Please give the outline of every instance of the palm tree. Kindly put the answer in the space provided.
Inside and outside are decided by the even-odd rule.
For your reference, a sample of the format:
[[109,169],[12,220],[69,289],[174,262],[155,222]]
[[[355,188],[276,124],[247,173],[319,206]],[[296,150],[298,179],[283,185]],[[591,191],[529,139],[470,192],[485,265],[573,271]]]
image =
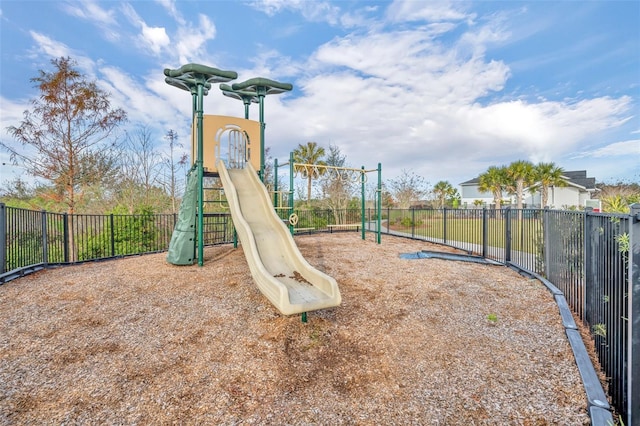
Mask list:
[[506,174],[513,184],[516,196],[517,204],[517,209],[522,209],[523,207],[524,190],[525,186],[529,186],[535,182],[535,167],[530,161],[519,160],[511,163],[506,169]]
[[434,186],[432,191],[438,200],[441,209],[443,209],[445,205],[446,199],[449,197],[454,196],[457,191],[448,181],[438,181]]
[[556,165],[552,162],[547,163],[541,162],[535,166],[535,180],[540,187],[541,197],[541,207],[543,208],[547,206],[548,200],[548,189],[553,186],[559,187],[563,187],[568,184],[563,176],[564,172],[562,168]]
[[494,203],[497,209],[501,208],[502,192],[507,183],[506,170],[504,166],[499,167],[495,166],[490,166],[487,171],[479,176],[479,184],[478,189],[482,192],[491,192],[494,198]]
[[325,155],[325,150],[315,142],[308,142],[305,144],[299,144],[297,148],[293,151],[293,158],[295,163],[301,164],[305,164],[305,166],[295,166],[295,171],[301,173],[307,180],[307,201],[310,202],[311,196],[312,180],[325,172],[323,168],[318,169],[318,174],[314,173],[313,165],[327,165],[322,159]]

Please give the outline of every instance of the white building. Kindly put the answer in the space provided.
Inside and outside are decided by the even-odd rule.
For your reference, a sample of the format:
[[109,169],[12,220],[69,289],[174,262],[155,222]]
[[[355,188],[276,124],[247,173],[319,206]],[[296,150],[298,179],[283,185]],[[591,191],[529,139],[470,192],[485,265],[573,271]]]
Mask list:
[[[563,173],[563,177],[567,185],[563,187],[553,186],[548,189],[548,207],[558,209],[572,207],[584,207],[587,200],[592,199],[594,194],[597,190],[595,186],[595,178],[587,176],[586,170],[568,171]],[[461,206],[466,208],[483,207],[491,207],[493,204],[493,195],[489,192],[481,192],[478,187],[479,185],[479,178],[475,178],[460,184],[461,188]],[[537,208],[541,207],[541,194],[539,188],[537,184],[525,189],[524,194],[524,201],[525,207]],[[514,194],[507,194],[506,191],[503,195],[503,203],[507,205],[516,203],[516,198]]]

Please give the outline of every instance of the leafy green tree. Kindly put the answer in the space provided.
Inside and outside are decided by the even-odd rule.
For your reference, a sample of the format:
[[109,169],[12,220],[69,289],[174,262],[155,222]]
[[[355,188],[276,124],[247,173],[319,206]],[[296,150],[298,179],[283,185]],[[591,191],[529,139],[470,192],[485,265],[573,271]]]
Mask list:
[[624,197],[619,194],[600,198],[603,205],[603,211],[609,213],[629,213],[630,210]]
[[532,185],[535,181],[535,167],[531,162],[523,160],[519,160],[511,163],[505,170],[507,178],[510,180],[510,184],[515,190],[516,200],[518,209],[523,209],[524,188]]
[[491,192],[494,199],[495,208],[499,210],[501,206],[502,195],[503,191],[507,185],[508,181],[506,173],[506,168],[503,166],[499,167],[495,166],[490,166],[487,171],[479,176],[479,190],[483,192]]
[[539,187],[541,195],[541,207],[543,208],[548,205],[548,195],[550,187],[563,187],[568,184],[563,176],[564,170],[552,162],[539,162],[534,168],[534,173],[536,185]]
[[305,144],[299,144],[297,148],[293,151],[293,158],[295,163],[302,164],[295,167],[295,171],[301,173],[302,176],[307,179],[307,202],[311,201],[312,180],[317,178],[324,172],[323,169],[317,169],[313,168],[313,165],[327,165],[323,160],[326,150],[315,142],[308,142]]
[[78,256],[80,260],[89,260],[117,256],[143,253],[157,251],[165,248],[159,246],[160,236],[160,230],[155,219],[155,213],[151,207],[145,206],[140,206],[131,215],[126,206],[118,206],[109,213],[113,215],[113,221],[108,221],[99,233],[89,229],[89,235],[84,237],[86,242]]
[[438,201],[439,208],[444,208],[447,200],[455,196],[458,191],[452,186],[450,182],[446,181],[439,181],[433,187],[432,191]]

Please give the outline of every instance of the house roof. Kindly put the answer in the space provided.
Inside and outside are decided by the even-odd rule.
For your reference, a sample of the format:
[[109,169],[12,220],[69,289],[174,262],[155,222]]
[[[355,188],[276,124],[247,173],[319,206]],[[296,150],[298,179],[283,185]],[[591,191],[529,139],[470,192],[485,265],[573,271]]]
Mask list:
[[588,190],[596,189],[595,182],[595,178],[591,177],[587,177],[587,173],[586,170],[581,170],[579,171],[568,171],[563,173],[563,176],[567,178],[569,182],[583,187]]
[[[595,184],[596,180],[592,177],[587,177],[587,173],[586,170],[579,170],[575,171],[569,171],[563,172],[563,176],[571,186],[576,186],[581,187],[587,190],[595,190],[596,188]],[[464,186],[479,185],[479,177],[477,177],[461,183],[459,185]]]
[[474,185],[479,184],[479,177],[478,177],[471,179],[467,181],[460,183],[460,185]]

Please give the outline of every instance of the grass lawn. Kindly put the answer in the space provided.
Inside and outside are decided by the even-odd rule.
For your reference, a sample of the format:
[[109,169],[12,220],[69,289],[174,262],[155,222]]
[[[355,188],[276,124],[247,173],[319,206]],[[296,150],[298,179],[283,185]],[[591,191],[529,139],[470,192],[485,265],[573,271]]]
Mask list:
[[[479,245],[483,245],[483,226],[482,211],[452,211],[447,213],[446,222],[441,210],[398,210],[390,211],[391,221],[391,229],[402,232],[411,233],[415,236],[442,240],[462,242]],[[531,253],[537,253],[542,242],[542,221],[535,218],[519,220],[515,216],[510,219],[499,217],[492,217],[488,214],[486,226],[486,240],[489,247],[505,248],[506,227],[509,220],[511,228],[511,249]],[[461,217],[461,212],[468,217]]]

